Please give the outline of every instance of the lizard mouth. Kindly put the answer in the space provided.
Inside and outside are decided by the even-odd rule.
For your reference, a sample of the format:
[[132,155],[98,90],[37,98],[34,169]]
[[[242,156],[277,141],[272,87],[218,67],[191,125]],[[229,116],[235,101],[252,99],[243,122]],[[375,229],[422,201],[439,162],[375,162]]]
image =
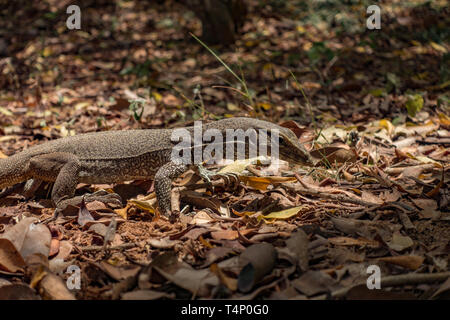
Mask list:
[[297,164],[302,165],[314,165],[314,162],[310,155],[306,152],[308,151],[300,152],[294,147],[290,147],[292,148],[282,148],[280,151],[280,158],[283,160]]

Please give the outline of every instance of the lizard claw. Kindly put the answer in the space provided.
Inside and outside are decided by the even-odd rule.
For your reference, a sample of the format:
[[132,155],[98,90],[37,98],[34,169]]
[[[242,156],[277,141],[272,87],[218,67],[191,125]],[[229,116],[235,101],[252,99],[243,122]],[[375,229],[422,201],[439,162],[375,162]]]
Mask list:
[[205,168],[200,164],[198,164],[197,166],[196,164],[196,169],[199,176],[204,180],[207,185],[208,183],[208,187],[213,193],[214,191],[214,187],[212,183],[211,179],[217,176],[217,173],[216,173]]
[[227,187],[232,186],[233,189],[235,189],[239,183],[239,178],[237,174],[235,173],[229,172],[227,173],[222,173],[216,174],[216,178],[221,178],[224,180],[225,184],[225,186],[223,187]]
[[240,182],[238,174],[232,172],[222,173],[217,173],[206,169],[201,165],[197,165],[196,167],[199,175],[209,186],[212,191],[214,192],[214,185],[213,185],[211,180],[216,180],[222,178],[224,181],[224,187],[230,187],[230,186],[234,189],[236,189]]

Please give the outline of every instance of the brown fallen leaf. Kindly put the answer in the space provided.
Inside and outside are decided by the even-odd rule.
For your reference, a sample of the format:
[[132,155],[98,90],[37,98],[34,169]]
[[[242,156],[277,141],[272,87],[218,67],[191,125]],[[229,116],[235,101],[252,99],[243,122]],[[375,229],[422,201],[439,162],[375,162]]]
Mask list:
[[91,221],[95,221],[95,220],[92,216],[89,210],[87,209],[86,204],[83,197],[78,213],[78,217],[77,221],[79,225],[83,227],[87,222]]
[[378,196],[376,196],[370,192],[365,190],[363,190],[362,193],[361,198],[362,196],[362,200],[376,204],[382,204],[383,202],[383,200]]
[[412,270],[417,270],[422,264],[424,260],[424,258],[420,256],[410,255],[402,255],[404,256],[387,257],[383,257],[378,259],[378,260],[403,267]]
[[337,281],[325,272],[314,270],[309,270],[298,278],[292,281],[292,285],[299,291],[303,293],[308,296],[312,296],[316,295],[320,293],[329,292],[337,288]]
[[52,238],[51,241],[50,246],[49,257],[52,257],[58,254],[60,245],[60,240],[56,238]]
[[377,241],[364,238],[361,237],[357,239],[348,237],[334,237],[332,238],[328,238],[329,242],[335,245],[346,246],[359,246],[364,247],[377,248],[381,246],[381,244]]
[[115,266],[105,261],[101,261],[100,263],[95,263],[95,267],[96,266],[115,280],[118,281],[123,280],[129,277],[133,277],[137,275],[141,268],[140,266],[133,265],[129,265]]
[[9,239],[4,239],[0,238],[0,269],[12,273],[23,272],[26,264],[23,258]]
[[283,177],[269,176],[265,177],[247,176],[239,176],[239,179],[246,185],[261,191],[265,191],[269,185],[273,184],[277,184],[287,182],[292,182],[296,181],[296,177]]
[[[220,231],[215,231],[211,232],[211,237],[216,240],[234,240],[238,238],[238,232],[235,230],[222,230]],[[255,232],[255,229],[242,229],[244,230],[240,230],[240,233],[245,236]]]
[[239,263],[242,267],[238,277],[238,290],[245,293],[250,291],[264,276],[272,271],[275,266],[277,256],[277,252],[271,243],[260,243],[249,246],[240,256],[239,259]]
[[41,300],[41,297],[31,288],[27,285],[23,284],[10,284],[8,285],[0,286],[0,300]]
[[47,257],[50,251],[51,235],[50,231],[47,226],[40,224],[34,224],[37,219],[30,217],[23,219],[16,225],[7,230],[1,237],[9,240],[20,254],[24,260],[30,255],[38,253]]

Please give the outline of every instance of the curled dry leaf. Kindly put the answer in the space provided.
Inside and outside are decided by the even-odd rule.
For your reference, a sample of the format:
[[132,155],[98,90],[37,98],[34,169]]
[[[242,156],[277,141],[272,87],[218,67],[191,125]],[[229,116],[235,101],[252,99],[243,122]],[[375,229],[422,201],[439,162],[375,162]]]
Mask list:
[[321,271],[309,270],[298,278],[292,281],[292,285],[299,291],[303,293],[308,296],[312,296],[316,295],[320,293],[329,292],[333,288],[337,288],[337,281],[326,273]]
[[41,254],[46,257],[49,255],[51,243],[51,233],[47,226],[40,224],[33,224],[37,220],[34,218],[26,218],[5,232],[2,236],[3,239],[8,239],[20,254],[25,261],[31,254]]
[[272,271],[275,266],[275,264],[277,257],[277,252],[271,244],[267,243],[253,244],[241,254],[239,258],[239,264],[243,266],[238,278],[238,288],[240,291],[245,293],[250,291],[264,276]]
[[296,177],[283,177],[269,176],[265,177],[245,176],[240,176],[239,179],[246,185],[261,191],[265,191],[269,185],[273,184],[277,184],[287,182],[292,182],[296,181]]
[[424,260],[424,257],[412,255],[401,255],[403,256],[385,257],[379,258],[378,260],[403,267],[412,270],[417,270],[422,264]]
[[95,221],[90,212],[87,208],[83,197],[82,203],[81,201],[80,207],[78,213],[78,217],[77,221],[80,226],[84,226],[87,222],[91,221]]
[[290,237],[286,241],[286,250],[290,256],[294,258],[294,261],[298,267],[300,271],[307,271],[309,264],[309,241],[308,237],[305,232],[301,229],[297,229],[297,231],[293,232]]
[[8,239],[4,239],[0,238],[0,270],[13,273],[22,272],[26,264],[23,258],[17,250],[12,242]]
[[155,270],[165,278],[180,287],[185,289],[189,291],[193,294],[200,297],[209,297],[211,293],[211,290],[219,284],[217,276],[208,269],[197,270],[192,268],[188,265],[184,263],[178,263],[177,265],[172,267],[171,270],[164,269],[154,265]]

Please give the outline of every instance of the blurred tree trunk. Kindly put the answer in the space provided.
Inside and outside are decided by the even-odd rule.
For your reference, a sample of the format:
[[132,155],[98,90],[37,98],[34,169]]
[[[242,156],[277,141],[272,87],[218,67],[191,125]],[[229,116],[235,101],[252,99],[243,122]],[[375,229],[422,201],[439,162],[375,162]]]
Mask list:
[[184,0],[189,9],[193,10],[202,22],[203,40],[210,44],[221,44],[226,45],[234,43],[236,39],[236,34],[244,22],[245,16],[247,12],[247,7],[244,0]]

